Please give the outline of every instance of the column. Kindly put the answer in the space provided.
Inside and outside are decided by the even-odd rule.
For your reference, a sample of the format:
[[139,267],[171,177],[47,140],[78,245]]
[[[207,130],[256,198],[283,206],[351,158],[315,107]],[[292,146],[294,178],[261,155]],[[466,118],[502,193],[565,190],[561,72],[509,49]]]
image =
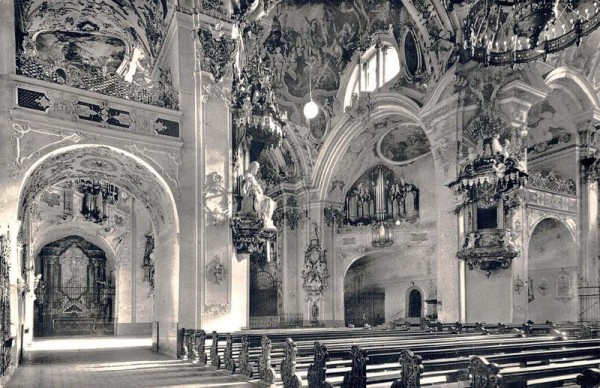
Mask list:
[[464,285],[464,264],[456,256],[459,236],[458,219],[454,211],[456,206],[453,192],[446,185],[456,179],[457,165],[457,152],[458,146],[456,122],[457,111],[456,102],[448,106],[440,107],[427,113],[426,122],[426,128],[433,152],[435,169],[437,217],[437,284],[438,306],[438,319],[443,322],[452,322],[464,319],[464,295],[462,289]]

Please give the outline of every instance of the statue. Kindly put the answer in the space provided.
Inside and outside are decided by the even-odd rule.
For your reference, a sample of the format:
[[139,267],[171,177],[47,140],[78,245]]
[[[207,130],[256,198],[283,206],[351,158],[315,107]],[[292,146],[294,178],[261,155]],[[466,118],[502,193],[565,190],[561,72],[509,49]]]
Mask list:
[[253,202],[254,210],[264,222],[265,229],[277,229],[273,223],[272,216],[276,206],[276,202],[269,197],[265,195],[256,178],[256,174],[258,174],[260,166],[258,162],[255,161],[250,163],[250,166],[244,174],[242,189],[242,195],[254,198]]

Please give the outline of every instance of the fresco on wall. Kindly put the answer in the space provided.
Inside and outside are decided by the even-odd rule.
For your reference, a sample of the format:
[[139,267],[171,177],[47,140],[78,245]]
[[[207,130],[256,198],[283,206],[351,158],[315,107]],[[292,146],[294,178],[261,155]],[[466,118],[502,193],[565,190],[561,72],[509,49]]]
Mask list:
[[416,126],[401,126],[392,129],[384,135],[383,135],[378,143],[378,152],[381,157],[389,161],[399,163],[412,161],[430,152],[431,147],[427,138],[422,129]]
[[[528,124],[529,128],[528,135],[528,153],[534,154],[543,152],[560,145],[568,143],[574,139],[571,135],[575,130],[574,124],[564,117],[569,117],[568,110],[568,105],[556,96],[552,96],[546,101],[533,107],[528,116]],[[558,107],[562,105],[562,109]]]
[[117,38],[87,33],[56,31],[51,32],[45,32],[38,35],[35,41],[35,47],[40,58],[44,60],[49,60],[55,63],[69,62],[73,65],[80,67],[91,66],[104,69],[102,71],[108,74],[116,72],[125,57],[125,42]]

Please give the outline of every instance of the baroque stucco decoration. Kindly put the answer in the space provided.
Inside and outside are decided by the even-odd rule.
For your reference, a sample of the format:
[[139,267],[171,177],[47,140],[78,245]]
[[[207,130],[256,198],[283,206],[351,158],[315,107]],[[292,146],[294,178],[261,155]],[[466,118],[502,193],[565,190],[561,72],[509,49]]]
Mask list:
[[218,227],[226,224],[230,217],[230,192],[224,187],[224,177],[216,172],[212,172],[206,176],[204,190],[204,208],[208,221],[214,226]]
[[167,235],[174,232],[175,220],[175,210],[172,203],[172,197],[165,183],[158,183],[157,175],[130,155],[122,151],[103,146],[78,146],[67,151],[51,154],[30,174],[23,187],[21,194],[21,211],[27,209],[39,192],[50,186],[80,178],[88,178],[92,176],[96,179],[111,182],[140,201],[148,211],[159,236],[163,233]]
[[227,314],[229,313],[231,309],[231,305],[228,303],[219,303],[209,304],[205,303],[203,307],[203,311],[205,314],[212,315],[222,315]]
[[169,74],[162,72],[156,79],[152,79],[151,74],[162,46],[166,30],[167,0],[154,0],[148,1],[136,0],[128,2],[110,1],[101,2],[66,0],[55,1],[37,0],[21,1],[16,8],[17,30],[18,73],[26,76],[115,96],[137,100],[142,102],[176,109],[177,103],[175,94],[171,99],[165,97],[163,92],[173,87]]
[[215,284],[220,284],[227,279],[229,272],[229,267],[227,263],[223,262],[221,255],[217,255],[207,264],[206,269],[206,274],[207,280]]
[[321,245],[319,238],[319,230],[317,225],[315,223],[315,238],[311,240],[307,249],[305,252],[304,269],[302,270],[303,288],[307,293],[309,300],[316,300],[323,295],[323,291],[328,285],[329,271],[328,273],[327,266],[326,251]]
[[235,42],[223,36],[223,32],[219,28],[211,27],[212,31],[208,31],[203,29],[198,30],[199,47],[197,49],[197,56],[201,69],[211,74],[215,82],[221,82],[223,78],[231,75],[235,49]]

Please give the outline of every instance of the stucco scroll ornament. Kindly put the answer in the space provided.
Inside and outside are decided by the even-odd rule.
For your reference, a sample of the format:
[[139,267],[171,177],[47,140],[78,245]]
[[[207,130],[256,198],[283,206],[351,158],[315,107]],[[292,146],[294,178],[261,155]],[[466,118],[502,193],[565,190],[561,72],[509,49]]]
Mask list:
[[204,208],[209,222],[214,226],[221,226],[225,224],[230,217],[230,202],[229,191],[225,188],[223,176],[222,176],[216,172],[212,172],[206,176],[204,190]]
[[230,75],[232,71],[232,64],[234,59],[235,45],[233,41],[225,38],[219,33],[217,29],[213,28],[214,31],[198,30],[199,45],[198,48],[198,61],[201,69],[211,74],[215,82],[220,82],[225,77]]
[[[15,160],[7,159],[4,164],[11,167],[11,177],[15,178],[25,171],[29,163],[35,156],[40,155],[46,150],[52,149],[53,147],[65,142],[77,143],[82,139],[80,135],[76,133],[68,135],[57,132],[35,128],[26,123],[24,126],[17,122],[13,122],[11,127],[13,131],[11,135],[11,141],[15,147]],[[33,138],[40,135],[48,136],[52,138],[58,138],[54,141],[46,141],[38,148],[34,149],[34,142]]]
[[229,303],[221,303],[209,304],[205,303],[203,309],[204,313],[211,315],[221,315],[226,314],[230,312],[231,307]]
[[315,230],[316,238],[311,240],[309,245],[305,253],[305,259],[304,268],[302,272],[303,283],[303,287],[310,299],[311,298],[322,295],[324,289],[328,286],[327,281],[329,275],[327,267],[326,252],[322,247],[318,238],[318,228],[315,224]]
[[207,265],[206,278],[211,282],[216,284],[220,284],[226,279],[229,272],[229,268],[227,264],[223,262],[221,255],[216,255]]
[[513,289],[515,293],[520,295],[524,286],[524,282],[518,275],[514,282],[514,287]]

